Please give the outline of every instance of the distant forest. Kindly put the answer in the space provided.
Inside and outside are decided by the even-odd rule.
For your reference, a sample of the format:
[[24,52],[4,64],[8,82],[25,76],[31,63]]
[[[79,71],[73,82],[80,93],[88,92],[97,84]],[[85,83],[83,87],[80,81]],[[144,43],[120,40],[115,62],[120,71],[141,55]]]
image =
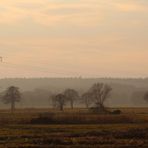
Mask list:
[[[19,87],[22,94],[22,100],[17,106],[20,108],[38,108],[36,107],[46,108],[51,107],[51,95],[55,93],[64,91],[64,90],[69,88],[77,90],[80,94],[81,94],[88,90],[90,86],[97,82],[109,84],[112,88],[112,93],[111,91],[110,99],[107,100],[106,104],[107,106],[116,107],[146,107],[148,106],[148,102],[146,102],[143,98],[144,94],[148,91],[148,78],[142,79],[143,78],[131,79],[127,78],[127,79],[105,78],[84,78],[78,77],[80,78],[10,78],[0,79],[0,92],[2,92],[5,90],[10,86],[15,86]],[[1,101],[0,103],[0,107],[3,108],[7,108],[7,105],[4,105]],[[82,102],[77,102],[77,106],[83,107],[84,106],[80,103]]]

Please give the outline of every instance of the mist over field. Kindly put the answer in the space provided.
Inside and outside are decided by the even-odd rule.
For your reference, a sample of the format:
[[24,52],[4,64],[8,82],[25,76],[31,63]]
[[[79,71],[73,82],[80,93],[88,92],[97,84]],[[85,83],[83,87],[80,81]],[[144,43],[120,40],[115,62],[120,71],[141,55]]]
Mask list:
[[[143,79],[148,77],[148,62],[147,58],[148,52],[148,44],[147,40],[148,36],[148,8],[147,10],[148,0],[113,0],[72,0],[68,1],[64,0],[12,0],[6,0],[1,2],[0,11],[0,69],[0,91],[2,92],[12,85],[19,87],[23,97],[22,101],[18,103],[18,107],[50,107],[50,94],[62,92],[68,88],[72,88],[78,91],[80,95],[87,91],[94,83],[107,83],[113,88],[109,98],[105,102],[107,106],[115,106],[125,107],[129,106],[133,107],[137,106],[141,107],[147,106],[147,102],[144,101],[143,96],[148,89],[148,79]],[[3,108],[8,107],[1,102],[0,102],[0,106]],[[81,102],[76,102],[78,106],[82,106]],[[103,79],[98,79],[101,77],[106,77]]]
[[1,0],[0,3],[0,148],[101,148],[148,148],[148,0]]
[[[66,89],[70,88],[74,89],[78,91],[80,95],[82,94],[90,88],[94,83],[99,82],[105,83],[109,84],[112,88],[112,91],[110,95],[108,100],[104,103],[108,106],[113,107],[146,107],[148,106],[148,102],[146,102],[143,98],[144,94],[148,89],[148,80],[147,78],[143,79],[141,78],[133,79],[107,78],[83,78],[79,77],[81,78],[29,78],[31,79],[23,78],[13,78],[9,79],[9,78],[0,80],[0,90],[1,92],[5,90],[8,87],[13,85],[19,87],[23,97],[22,101],[16,105],[20,108],[39,108],[37,107],[44,108],[50,108],[52,107],[51,102],[51,95],[57,93],[62,92]],[[80,101],[76,102],[76,106],[83,107],[85,107],[84,106]],[[10,107],[0,102],[0,107],[5,108]]]

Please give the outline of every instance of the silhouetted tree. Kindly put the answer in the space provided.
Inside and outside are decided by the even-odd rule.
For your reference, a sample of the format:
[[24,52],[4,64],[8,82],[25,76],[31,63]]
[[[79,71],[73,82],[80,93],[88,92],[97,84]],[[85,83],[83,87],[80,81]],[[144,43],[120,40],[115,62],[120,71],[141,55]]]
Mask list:
[[8,88],[5,93],[3,97],[3,102],[6,104],[11,104],[11,112],[13,113],[15,109],[15,104],[16,102],[20,102],[21,98],[21,94],[18,87],[12,86]]
[[67,101],[71,102],[70,103],[70,104],[72,110],[74,106],[74,102],[79,98],[79,95],[77,91],[73,89],[68,89],[66,90],[65,90],[64,94],[66,97]]
[[64,94],[58,94],[54,96],[52,96],[53,107],[54,105],[55,108],[59,108],[61,112],[62,111],[63,111],[65,103],[66,103],[66,98]]
[[101,83],[97,83],[93,85],[89,91],[91,95],[92,100],[94,100],[97,108],[101,110],[100,111],[106,110],[105,109],[104,104],[105,100],[109,97],[108,96],[112,89],[109,85]]
[[86,108],[87,108],[91,107],[90,106],[93,102],[92,98],[91,97],[91,93],[87,92],[83,94],[82,93],[81,99],[84,104],[85,102]]

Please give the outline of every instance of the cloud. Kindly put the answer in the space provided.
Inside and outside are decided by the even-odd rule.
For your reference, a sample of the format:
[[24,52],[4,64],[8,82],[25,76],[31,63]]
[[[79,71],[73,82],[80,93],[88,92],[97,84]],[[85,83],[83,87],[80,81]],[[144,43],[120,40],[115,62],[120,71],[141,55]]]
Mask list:
[[[87,76],[103,76],[107,73],[109,75],[139,75],[137,74],[145,75],[148,71],[145,70],[148,64],[146,55],[148,55],[147,48],[148,47],[147,40],[148,36],[147,31],[148,22],[147,17],[147,1],[143,0],[100,0],[20,0],[5,0],[1,2],[0,11],[0,52],[6,59],[9,63],[16,64],[16,71],[15,71],[9,75],[19,75],[24,76],[24,72],[21,72],[21,67],[24,67],[28,73],[28,66],[30,71],[29,75],[33,76],[40,75],[40,69],[48,69],[47,72],[63,72],[65,77],[67,75],[74,75],[77,73]],[[6,68],[5,75],[9,72]]]
[[116,4],[116,6],[120,11],[127,12],[146,12],[147,11],[147,7],[144,5],[142,5],[131,3],[127,4]]
[[59,1],[43,0],[45,1],[39,0],[31,0],[33,1],[25,0],[18,1],[18,0],[11,1],[12,0],[7,0],[3,2],[2,1],[1,6],[3,9],[0,10],[0,16],[1,18],[0,23],[7,24],[16,23],[21,23],[21,21],[27,18],[31,19],[37,23],[44,25],[54,25],[57,23],[72,23],[76,25],[82,24],[84,25],[88,23],[89,25],[91,20],[94,26],[95,25],[99,19],[99,12],[97,2],[97,0],[89,1],[83,1],[85,0],[77,1],[73,1],[69,2],[65,1]]
[[147,12],[147,8],[145,4],[138,1],[130,1],[124,0],[126,1],[116,0],[115,1],[109,0],[105,1],[101,0],[73,0],[69,1],[63,0],[22,0],[21,1],[15,0],[6,0],[1,2],[0,15],[0,24],[8,24],[6,25],[18,24],[22,23],[25,20],[29,19],[36,23],[44,26],[65,25],[85,26],[90,27],[99,25],[97,24],[105,23],[110,13],[129,12]]

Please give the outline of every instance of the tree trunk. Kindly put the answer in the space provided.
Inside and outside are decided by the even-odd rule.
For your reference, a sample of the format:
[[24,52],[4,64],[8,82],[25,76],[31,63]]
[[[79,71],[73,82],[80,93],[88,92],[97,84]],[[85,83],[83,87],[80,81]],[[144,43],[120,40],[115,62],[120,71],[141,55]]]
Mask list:
[[11,112],[13,115],[15,108],[15,102],[13,100],[11,103]]

